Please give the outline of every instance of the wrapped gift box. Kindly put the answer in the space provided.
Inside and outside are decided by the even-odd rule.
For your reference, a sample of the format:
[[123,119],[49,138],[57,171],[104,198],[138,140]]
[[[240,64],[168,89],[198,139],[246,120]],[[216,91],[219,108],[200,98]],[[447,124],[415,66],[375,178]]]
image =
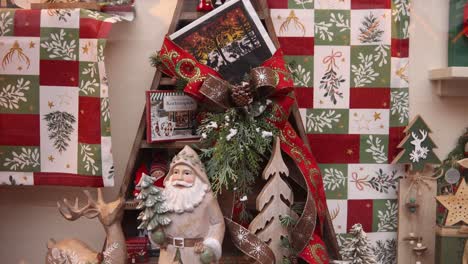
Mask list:
[[448,66],[468,66],[468,32],[464,32],[466,24],[465,25],[466,18],[465,11],[465,7],[468,2],[467,0],[450,0],[449,27],[448,54]]

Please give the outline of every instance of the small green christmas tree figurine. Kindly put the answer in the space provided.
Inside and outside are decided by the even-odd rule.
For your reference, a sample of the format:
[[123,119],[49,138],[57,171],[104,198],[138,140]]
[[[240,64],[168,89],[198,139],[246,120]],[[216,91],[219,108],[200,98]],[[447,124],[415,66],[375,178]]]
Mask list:
[[351,237],[346,239],[342,247],[343,249],[341,253],[344,260],[349,260],[353,264],[375,264],[377,263],[374,257],[374,253],[372,249],[366,234],[363,230],[361,224],[355,224],[350,231]]
[[411,164],[411,171],[423,171],[426,164],[440,164],[441,162],[432,149],[437,148],[437,147],[428,134],[432,132],[422,118],[418,114],[406,128],[404,131],[407,135],[397,147],[403,149],[392,162],[392,164]]
[[168,212],[168,208],[164,204],[164,198],[162,194],[162,190],[152,184],[156,181],[156,178],[150,176],[143,173],[143,175],[137,186],[141,191],[136,198],[139,202],[137,209],[142,210],[137,219],[142,221],[138,228],[139,229],[146,229],[150,235],[150,237],[156,244],[163,244],[165,239],[164,234],[161,230],[163,226],[170,224],[171,220],[166,215]]

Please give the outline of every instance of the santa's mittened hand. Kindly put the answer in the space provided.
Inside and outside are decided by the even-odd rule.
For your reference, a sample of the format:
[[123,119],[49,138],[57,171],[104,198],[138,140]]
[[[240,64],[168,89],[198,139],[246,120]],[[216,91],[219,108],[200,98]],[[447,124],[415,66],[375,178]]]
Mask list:
[[200,260],[202,264],[210,264],[215,263],[215,256],[213,250],[212,251],[209,247],[205,247],[204,251],[200,254]]

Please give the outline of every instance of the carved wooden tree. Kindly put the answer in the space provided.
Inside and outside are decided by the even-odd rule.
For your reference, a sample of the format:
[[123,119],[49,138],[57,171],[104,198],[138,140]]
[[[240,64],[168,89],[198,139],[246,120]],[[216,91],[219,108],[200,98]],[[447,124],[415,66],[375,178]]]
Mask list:
[[[281,237],[288,237],[288,228],[282,225],[281,221],[281,217],[288,217],[298,218],[290,208],[290,206],[293,202],[293,193],[288,184],[281,178],[280,173],[286,177],[289,176],[289,171],[281,155],[280,141],[276,137],[271,157],[262,175],[263,179],[268,180],[265,186],[257,197],[256,202],[256,209],[260,212],[253,220],[249,226],[250,232],[254,233],[261,239],[268,244],[275,255],[276,263],[282,263],[283,258],[289,255],[288,250],[281,246]],[[287,200],[289,204],[285,203],[282,199]]]

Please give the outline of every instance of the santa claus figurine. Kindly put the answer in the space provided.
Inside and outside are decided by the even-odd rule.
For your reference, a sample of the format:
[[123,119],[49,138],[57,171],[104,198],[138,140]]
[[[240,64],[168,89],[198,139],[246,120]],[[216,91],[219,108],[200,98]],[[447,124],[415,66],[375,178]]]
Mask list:
[[165,200],[165,204],[169,210],[169,216],[172,222],[168,226],[164,227],[165,243],[161,248],[159,263],[163,264],[172,263],[194,264],[201,263],[205,264],[212,263],[217,263],[221,256],[222,252],[222,245],[225,229],[224,218],[218,203],[211,190],[210,184],[204,167],[197,154],[192,148],[186,145],[183,150],[174,157],[170,165],[169,172],[164,181],[165,188],[163,192]]

